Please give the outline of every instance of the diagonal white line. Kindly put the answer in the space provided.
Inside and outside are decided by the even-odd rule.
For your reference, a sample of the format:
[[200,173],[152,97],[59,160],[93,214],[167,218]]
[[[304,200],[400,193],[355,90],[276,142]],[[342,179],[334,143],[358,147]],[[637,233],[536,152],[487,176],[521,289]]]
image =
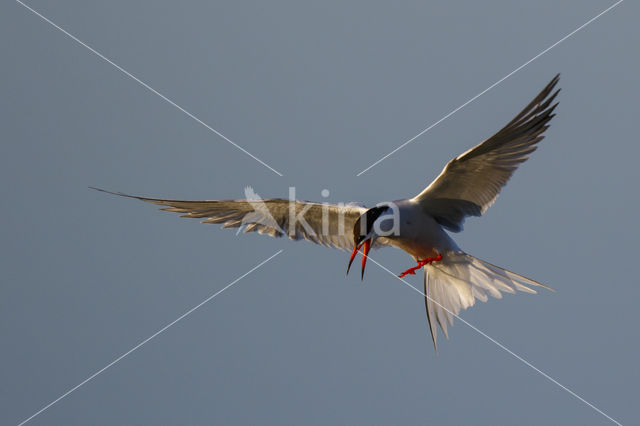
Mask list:
[[402,278],[399,277],[393,272],[369,256],[366,257],[378,266],[392,275],[409,287],[439,306],[450,314],[475,331],[535,371],[573,396],[612,422],[620,426],[622,426],[621,423],[614,419],[570,389],[565,386],[538,368],[522,357],[517,354],[467,321],[448,309],[438,302]]
[[278,175],[283,176],[279,171],[270,166],[260,159],[200,119],[140,79],[114,62],[104,55],[76,37],[40,13],[24,3],[20,0],[15,1],[43,20],[69,37],[73,40],[87,49],[138,83],[142,86],[182,112],[186,115],[235,147]]
[[171,327],[226,290],[283,252],[283,250],[280,250],[231,282],[220,290],[208,297],[203,301],[190,309],[183,314],[148,337],[126,352],[121,355],[105,366],[91,375],[81,382],[54,400],[26,419],[20,422],[18,426],[22,426],[66,397],[114,365],[147,343],[151,340]]
[[381,162],[409,144],[457,112],[471,103],[528,65],[555,47],[581,30],[603,15],[605,14],[625,0],[618,0],[618,1],[568,34],[539,53],[535,56],[518,67],[514,70],[497,81],[447,114],[443,117],[429,126],[369,166],[355,176],[360,176]]
[[[280,254],[284,250],[280,250],[238,278],[147,338],[66,392],[20,423],[19,426],[23,425],[31,420],[132,353],[223,292],[254,271]],[[24,3],[20,0],[15,1],[21,5],[117,69],[191,118],[280,176],[284,176],[282,174],[256,157],[204,122],[105,56]],[[502,78],[437,121],[356,175],[359,176],[407,145],[493,88],[591,23],[624,1],[620,0],[603,11]],[[620,423],[553,378],[536,367],[525,359],[515,353],[502,344],[443,306],[403,279],[398,277],[391,271],[375,260],[367,256],[370,260],[383,269],[423,296],[428,298],[468,326],[529,367],[614,423],[620,425]]]

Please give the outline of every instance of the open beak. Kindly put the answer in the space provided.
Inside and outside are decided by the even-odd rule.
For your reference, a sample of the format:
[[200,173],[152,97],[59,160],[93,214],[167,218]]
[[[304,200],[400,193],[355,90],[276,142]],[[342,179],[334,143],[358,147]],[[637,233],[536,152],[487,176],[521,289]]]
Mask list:
[[347,269],[347,276],[351,266],[354,260],[356,255],[361,248],[363,248],[362,268],[361,271],[361,279],[363,279],[367,259],[371,246],[371,239],[367,239],[359,245],[355,246],[350,257]]

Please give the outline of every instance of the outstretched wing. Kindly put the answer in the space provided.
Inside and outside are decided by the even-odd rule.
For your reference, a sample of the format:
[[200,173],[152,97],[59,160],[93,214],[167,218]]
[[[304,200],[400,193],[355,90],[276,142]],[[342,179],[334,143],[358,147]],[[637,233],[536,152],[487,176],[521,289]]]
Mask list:
[[236,228],[244,226],[244,232],[256,232],[274,237],[281,237],[285,235],[294,240],[306,239],[315,243],[344,250],[350,250],[354,247],[353,234],[354,223],[367,208],[351,205],[340,205],[275,199],[215,200],[192,201],[184,200],[171,200],[136,196],[108,191],[97,188],[91,188],[106,193],[140,200],[163,206],[162,211],[182,213],[182,217],[204,219],[201,223],[222,224],[222,228]]
[[480,216],[493,204],[502,188],[507,182],[519,165],[528,159],[529,155],[537,149],[537,143],[544,138],[543,133],[548,127],[557,103],[552,104],[560,89],[552,93],[559,79],[557,74],[546,87],[509,123],[497,133],[480,144],[450,161],[441,173],[429,186],[413,199],[421,204],[426,212],[435,218],[441,225],[454,232],[460,232],[466,216]]

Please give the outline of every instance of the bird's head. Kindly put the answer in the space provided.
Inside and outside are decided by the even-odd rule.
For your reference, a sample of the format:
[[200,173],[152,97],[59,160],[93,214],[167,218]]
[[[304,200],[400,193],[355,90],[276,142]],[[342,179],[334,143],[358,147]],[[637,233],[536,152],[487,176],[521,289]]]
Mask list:
[[348,275],[352,263],[356,255],[361,248],[363,249],[363,254],[361,274],[361,280],[363,277],[368,254],[371,247],[375,241],[380,236],[376,233],[376,229],[380,229],[380,226],[374,226],[375,222],[381,219],[381,215],[387,211],[389,207],[385,205],[372,208],[368,210],[360,216],[354,224],[353,233],[354,248],[351,254],[347,269],[347,273]]

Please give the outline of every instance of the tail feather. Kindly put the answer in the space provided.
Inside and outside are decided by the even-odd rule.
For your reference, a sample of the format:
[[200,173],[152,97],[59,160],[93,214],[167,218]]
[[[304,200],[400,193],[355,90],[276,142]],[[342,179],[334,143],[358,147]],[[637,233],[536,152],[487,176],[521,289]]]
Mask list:
[[464,252],[460,251],[447,253],[442,261],[425,266],[425,276],[424,287],[426,311],[434,347],[437,352],[437,325],[439,325],[444,335],[448,339],[447,323],[453,326],[453,318],[458,315],[461,310],[466,309],[474,305],[476,299],[486,302],[489,295],[496,298],[502,298],[501,292],[515,293],[517,290],[529,293],[537,293],[531,286],[540,286],[551,290],[552,289],[531,279],[479,259]]

